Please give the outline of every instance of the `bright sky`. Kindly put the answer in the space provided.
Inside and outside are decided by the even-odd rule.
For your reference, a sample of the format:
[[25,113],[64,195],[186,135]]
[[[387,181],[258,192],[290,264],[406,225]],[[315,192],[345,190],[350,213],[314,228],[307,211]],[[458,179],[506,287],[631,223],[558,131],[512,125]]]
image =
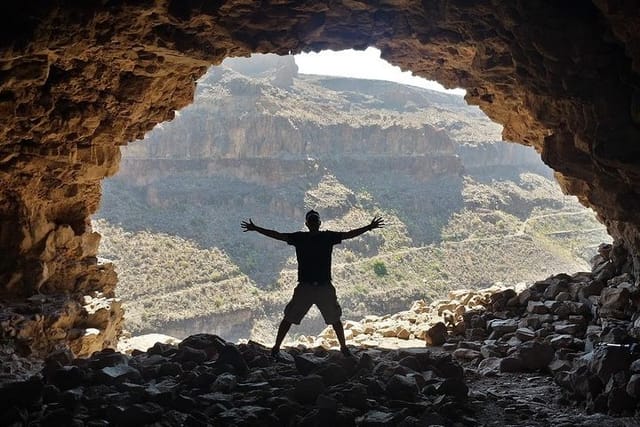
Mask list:
[[303,53],[295,56],[295,61],[299,68],[299,72],[303,74],[329,75],[367,79],[391,81],[425,88],[464,96],[465,91],[461,89],[448,90],[435,81],[430,81],[413,75],[408,71],[404,72],[398,67],[391,64],[380,58],[380,50],[370,47],[363,51],[348,50],[340,51],[323,51],[319,53]]

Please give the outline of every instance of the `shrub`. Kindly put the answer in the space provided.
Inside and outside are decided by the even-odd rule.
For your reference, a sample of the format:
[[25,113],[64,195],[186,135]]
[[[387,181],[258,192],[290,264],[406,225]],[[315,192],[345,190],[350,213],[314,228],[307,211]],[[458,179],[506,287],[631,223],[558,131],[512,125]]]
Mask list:
[[388,274],[387,269],[383,261],[376,261],[373,265],[373,269],[377,276],[384,276]]

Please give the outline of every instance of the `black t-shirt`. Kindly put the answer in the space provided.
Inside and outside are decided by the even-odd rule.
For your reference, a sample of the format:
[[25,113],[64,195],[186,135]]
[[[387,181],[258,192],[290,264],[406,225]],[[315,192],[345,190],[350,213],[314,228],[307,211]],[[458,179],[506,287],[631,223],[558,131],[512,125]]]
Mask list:
[[298,265],[298,281],[310,283],[317,282],[327,282],[331,280],[331,260],[333,245],[341,243],[342,239],[342,233],[331,231],[320,231],[315,233],[309,232],[299,232],[291,233],[286,243],[295,246]]

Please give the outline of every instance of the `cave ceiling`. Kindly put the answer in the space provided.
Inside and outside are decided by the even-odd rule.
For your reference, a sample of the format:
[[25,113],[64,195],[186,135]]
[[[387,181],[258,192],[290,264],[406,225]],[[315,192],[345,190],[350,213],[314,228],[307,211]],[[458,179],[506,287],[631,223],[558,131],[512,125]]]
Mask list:
[[[420,76],[467,90],[466,102],[479,106],[490,118],[504,126],[503,139],[534,147],[555,173],[564,190],[594,209],[618,243],[628,249],[638,270],[636,255],[640,246],[640,3],[630,0],[508,1],[488,0],[286,1],[203,0],[111,1],[62,1],[4,2],[0,9],[0,249],[0,288],[3,295],[24,299],[35,294],[66,295],[64,303],[86,312],[84,295],[98,292],[107,299],[113,297],[117,280],[112,265],[99,265],[96,258],[99,236],[91,230],[89,217],[100,204],[100,180],[118,171],[119,147],[140,138],[156,124],[173,118],[175,111],[192,102],[196,81],[211,64],[218,64],[225,58],[261,53],[285,54],[332,49],[378,47],[386,60]],[[93,326],[110,332],[96,345],[109,345],[119,333],[121,310],[113,308],[96,320],[79,313],[73,327]],[[40,329],[43,342],[55,339]],[[35,329],[51,327],[41,322]]]

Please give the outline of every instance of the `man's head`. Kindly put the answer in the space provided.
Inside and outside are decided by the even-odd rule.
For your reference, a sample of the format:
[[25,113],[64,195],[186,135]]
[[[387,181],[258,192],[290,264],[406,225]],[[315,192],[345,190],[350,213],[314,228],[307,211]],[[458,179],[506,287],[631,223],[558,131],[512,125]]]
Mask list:
[[311,210],[306,213],[305,220],[305,224],[311,232],[312,231],[318,231],[321,223],[320,216],[318,212],[314,210]]

